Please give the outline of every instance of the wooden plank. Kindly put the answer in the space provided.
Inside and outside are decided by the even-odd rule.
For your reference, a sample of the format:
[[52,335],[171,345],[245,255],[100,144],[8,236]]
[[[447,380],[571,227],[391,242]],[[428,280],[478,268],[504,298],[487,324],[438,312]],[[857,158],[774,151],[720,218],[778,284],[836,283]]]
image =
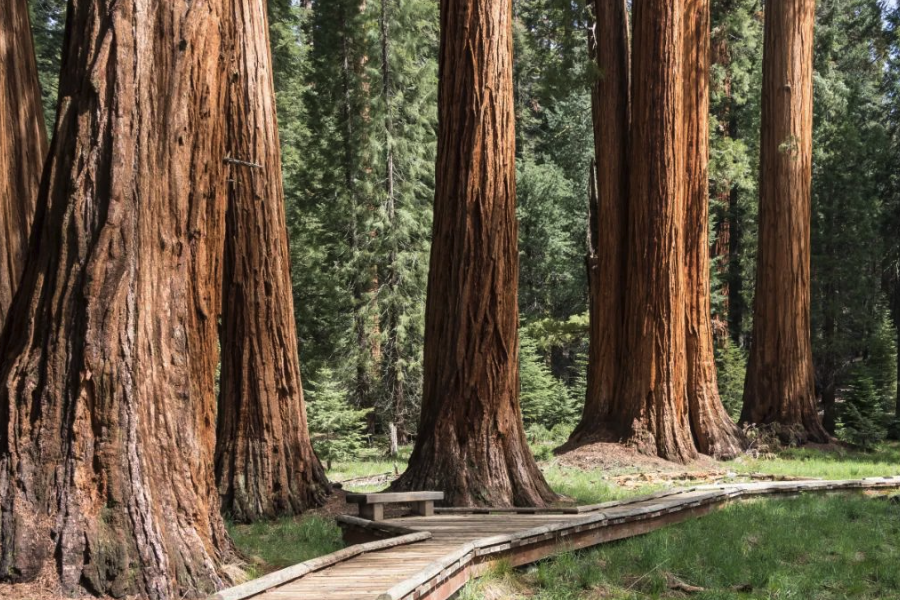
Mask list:
[[347,494],[346,499],[347,503],[379,503],[383,504],[388,503],[400,503],[424,501],[428,500],[433,501],[440,501],[444,499],[444,492],[422,491],[420,492],[375,493],[361,493]]

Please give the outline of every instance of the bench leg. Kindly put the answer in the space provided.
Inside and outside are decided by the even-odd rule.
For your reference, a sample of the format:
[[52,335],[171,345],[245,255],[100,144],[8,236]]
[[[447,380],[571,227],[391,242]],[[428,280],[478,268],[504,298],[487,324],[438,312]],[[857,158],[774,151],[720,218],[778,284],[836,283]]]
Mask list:
[[383,504],[361,504],[359,510],[359,514],[361,518],[373,521],[379,521],[383,520]]
[[419,515],[429,517],[434,515],[434,501],[420,501],[415,503],[414,512]]

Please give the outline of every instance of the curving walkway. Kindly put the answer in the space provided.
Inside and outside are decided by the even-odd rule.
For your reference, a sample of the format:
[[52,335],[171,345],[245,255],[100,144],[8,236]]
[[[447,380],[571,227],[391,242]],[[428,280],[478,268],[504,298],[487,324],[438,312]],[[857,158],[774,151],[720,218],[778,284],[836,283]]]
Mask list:
[[687,489],[676,489],[622,501],[573,508],[547,509],[437,509],[432,517],[404,517],[380,523],[348,516],[337,518],[348,540],[361,542],[333,554],[279,571],[214,595],[211,600],[416,600],[444,600],[502,559],[517,567],[559,553],[643,534],[673,523],[707,514],[733,500],[766,495],[900,489],[900,477],[837,481],[762,482],[700,486]]

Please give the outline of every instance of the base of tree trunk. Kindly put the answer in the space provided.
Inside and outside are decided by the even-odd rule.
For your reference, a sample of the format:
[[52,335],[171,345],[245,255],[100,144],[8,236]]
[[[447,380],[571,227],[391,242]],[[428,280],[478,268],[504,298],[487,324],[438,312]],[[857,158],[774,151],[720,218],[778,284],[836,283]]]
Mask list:
[[505,446],[501,440],[499,445],[491,444],[484,448],[462,448],[448,440],[448,445],[430,443],[410,462],[411,466],[391,487],[391,491],[442,491],[445,495],[444,502],[446,506],[464,507],[479,506],[502,507],[545,507],[559,499],[546,482],[527,447]]

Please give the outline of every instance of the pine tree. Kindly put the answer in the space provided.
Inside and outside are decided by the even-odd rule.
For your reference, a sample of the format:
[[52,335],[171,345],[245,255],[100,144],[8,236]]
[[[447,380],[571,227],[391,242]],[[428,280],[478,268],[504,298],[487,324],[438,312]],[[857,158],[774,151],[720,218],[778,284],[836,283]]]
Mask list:
[[309,425],[314,447],[318,456],[326,463],[328,469],[332,468],[334,461],[348,461],[358,457],[365,444],[365,431],[369,414],[373,409],[356,409],[349,403],[347,390],[343,388],[330,369],[324,368],[319,371],[317,382],[313,383],[308,393]]
[[379,0],[380,92],[373,106],[373,114],[383,126],[374,128],[373,134],[381,150],[375,158],[375,170],[383,175],[373,248],[381,275],[377,294],[380,313],[382,358],[377,406],[384,422],[394,422],[401,444],[414,431],[421,399],[421,361],[424,330],[424,308],[427,271],[435,154],[436,98],[437,4],[426,0]]
[[815,110],[812,188],[812,315],[813,347],[817,377],[825,413],[823,424],[830,433],[835,431],[837,414],[836,397],[846,378],[853,359],[867,352],[868,338],[883,316],[879,311],[881,274],[877,268],[885,252],[879,229],[884,219],[883,186],[888,132],[884,124],[881,88],[884,66],[881,7],[877,0],[820,0],[817,9],[814,103]]
[[838,426],[839,437],[844,441],[862,450],[871,451],[886,437],[886,421],[882,401],[879,397],[871,378],[863,374],[857,374],[854,378],[848,395],[842,407],[842,412]]

